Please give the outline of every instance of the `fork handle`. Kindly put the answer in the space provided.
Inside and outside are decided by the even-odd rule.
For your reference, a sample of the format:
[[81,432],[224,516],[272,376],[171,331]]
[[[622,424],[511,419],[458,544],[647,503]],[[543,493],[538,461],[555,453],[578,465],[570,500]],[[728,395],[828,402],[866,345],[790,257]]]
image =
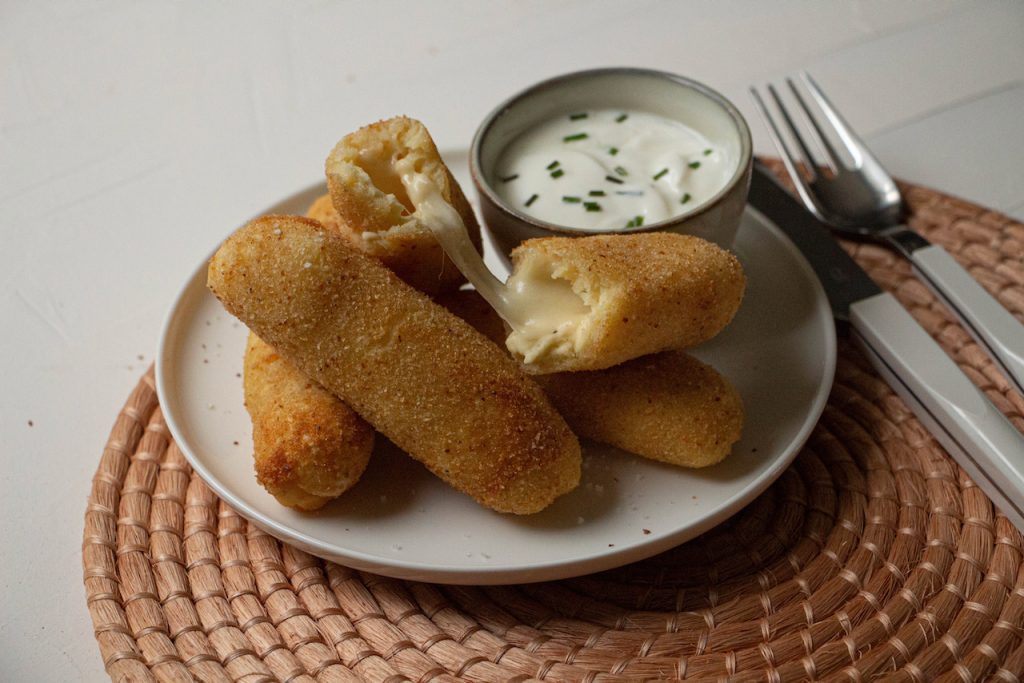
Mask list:
[[1024,395],[1024,325],[1019,321],[989,293],[941,246],[930,244],[909,252],[908,256],[916,272],[923,281],[956,316],[971,335],[989,354],[1017,391]]

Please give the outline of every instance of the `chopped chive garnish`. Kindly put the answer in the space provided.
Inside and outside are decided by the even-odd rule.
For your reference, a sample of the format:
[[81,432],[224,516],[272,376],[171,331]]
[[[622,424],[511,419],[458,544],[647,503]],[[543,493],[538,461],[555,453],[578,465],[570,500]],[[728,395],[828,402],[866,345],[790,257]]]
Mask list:
[[607,181],[618,184],[622,184],[625,182],[624,181],[614,176],[608,175],[605,178]]
[[585,112],[570,114],[569,117],[570,120],[577,120],[587,118],[588,114]]
[[577,134],[570,135],[563,137],[563,142],[569,142],[581,140],[588,138],[588,133],[575,133]]
[[615,173],[616,173],[621,176],[628,176],[628,173],[626,169],[621,166],[616,166],[614,169]]
[[593,191],[589,191],[588,195],[597,197],[602,196],[606,196],[606,195],[605,191],[601,190],[591,190]]
[[623,113],[618,116],[615,120],[618,124],[624,121],[628,118],[628,114]]
[[641,190],[623,190],[621,191],[616,191],[615,195],[626,196],[643,196],[644,192]]
[[688,167],[692,169],[696,169],[700,167],[701,163],[700,161],[693,161],[688,164]]
[[653,176],[653,180],[657,180],[666,175],[669,171],[669,169],[665,168],[661,170]]
[[550,176],[553,178],[558,178],[564,175],[564,170],[560,168],[557,169],[551,172]]
[[597,202],[587,201],[589,202],[584,202],[584,206],[586,211],[591,212],[595,212],[602,211],[601,205]]
[[704,150],[703,153],[704,156],[708,156],[712,154],[713,152],[714,151],[710,148],[708,148]]
[[562,201],[566,203],[578,203],[582,202],[581,197],[575,196],[562,196]]
[[509,182],[518,178],[520,176],[517,174],[511,174],[513,175],[506,176],[501,178],[501,182],[505,183]]
[[529,207],[530,206],[538,199],[539,195],[538,194],[534,194],[525,202],[525,206]]
[[644,218],[642,215],[638,215],[626,223],[625,228],[641,227],[643,224]]
[[618,154],[619,150],[617,147],[613,147],[609,148],[608,153],[613,156]]
[[552,162],[545,168],[548,170],[552,170],[559,166],[560,162],[556,160]]
[[688,203],[691,199],[692,198],[690,193],[684,193],[684,194],[681,199],[680,204],[684,204]]

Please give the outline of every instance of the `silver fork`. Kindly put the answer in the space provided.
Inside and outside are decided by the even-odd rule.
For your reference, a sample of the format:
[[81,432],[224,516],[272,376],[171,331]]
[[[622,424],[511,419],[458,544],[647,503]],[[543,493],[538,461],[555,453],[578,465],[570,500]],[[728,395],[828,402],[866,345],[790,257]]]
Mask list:
[[[796,156],[756,88],[749,89],[760,113],[805,206],[819,218],[838,232],[883,243],[909,260],[916,274],[956,316],[1017,390],[1024,395],[1024,326],[992,296],[942,247],[932,244],[904,224],[905,206],[895,182],[807,73],[803,72],[800,79],[821,114],[815,113],[794,81],[787,77],[786,82],[819,151],[819,157],[813,154],[775,87],[769,84],[767,88],[784,125],[803,162],[803,174]],[[824,159],[828,172],[815,160]]]

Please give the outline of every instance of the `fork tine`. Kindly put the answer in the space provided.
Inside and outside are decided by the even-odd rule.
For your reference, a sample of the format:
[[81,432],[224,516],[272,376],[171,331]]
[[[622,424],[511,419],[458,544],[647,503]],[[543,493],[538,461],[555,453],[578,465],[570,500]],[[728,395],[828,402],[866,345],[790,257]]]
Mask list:
[[[792,79],[787,77],[786,81],[794,98],[800,106],[804,118],[806,122],[814,132],[816,141],[830,160],[833,170],[841,168],[846,165],[821,125],[817,117],[809,106]],[[855,165],[859,160],[857,154],[851,150]],[[829,116],[830,123],[833,120]]]
[[[755,87],[750,87],[749,91],[759,114],[765,123],[769,136],[779,153],[787,171],[793,181],[802,200],[807,207],[816,207],[816,214],[818,205],[815,198],[803,176],[799,171],[796,161],[788,145],[777,126],[775,121]],[[808,167],[813,171],[813,160],[808,160]]]
[[818,176],[818,168],[814,156],[789,113],[777,91],[773,85],[768,84],[768,90],[787,128],[790,135],[799,148],[805,162],[805,167],[812,180]]
[[830,101],[808,72],[802,71],[800,75],[807,89],[838,135],[854,159],[855,165],[859,167],[866,158],[878,163],[870,150]]

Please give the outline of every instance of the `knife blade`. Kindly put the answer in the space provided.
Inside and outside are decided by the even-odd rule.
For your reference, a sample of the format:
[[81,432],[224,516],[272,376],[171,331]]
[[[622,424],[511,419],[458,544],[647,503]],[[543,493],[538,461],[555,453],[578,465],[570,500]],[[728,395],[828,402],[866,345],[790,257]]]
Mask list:
[[760,162],[755,162],[749,194],[749,203],[773,221],[801,251],[822,283],[828,297],[835,318],[843,327],[850,322],[850,308],[854,302],[882,293],[881,289],[839,244],[825,232],[820,231],[817,223],[812,223],[806,218],[816,219],[797,201],[789,195]]
[[891,295],[882,291],[833,238],[828,229],[777,182],[768,169],[758,162],[754,166],[749,197],[750,205],[784,232],[805,256],[823,285],[839,327],[848,329],[879,373],[911,409],[926,428],[1018,529],[1024,530],[1024,436],[966,376],[933,339]]

